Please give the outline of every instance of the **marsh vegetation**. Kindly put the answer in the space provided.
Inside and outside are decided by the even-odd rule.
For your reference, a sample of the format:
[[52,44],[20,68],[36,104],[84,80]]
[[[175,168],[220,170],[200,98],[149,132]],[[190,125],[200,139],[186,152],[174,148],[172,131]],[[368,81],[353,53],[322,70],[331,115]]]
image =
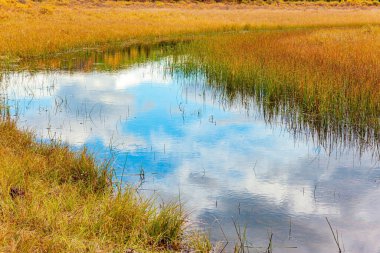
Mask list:
[[206,75],[209,85],[222,91],[227,101],[240,99],[242,104],[256,103],[268,123],[279,121],[297,136],[301,133],[307,133],[311,139],[330,150],[337,146],[341,148],[355,146],[359,151],[372,150],[378,157],[380,125],[380,67],[380,30],[378,26],[365,26],[356,28],[305,29],[286,31],[264,31],[230,35],[214,36],[188,44],[181,49],[187,57],[178,57],[176,63],[178,68],[190,76],[199,73]]
[[[323,7],[311,8],[284,5],[280,8],[218,4],[194,4],[106,2],[79,5],[78,9],[67,8],[73,3],[37,2],[16,3],[0,2],[1,109],[0,138],[0,209],[0,250],[11,252],[124,252],[133,250],[148,252],[187,250],[201,252],[224,249],[292,252],[296,248],[322,253],[331,246],[331,235],[324,221],[326,215],[345,233],[345,246],[350,249],[377,250],[378,231],[370,228],[379,220],[373,200],[378,197],[380,125],[380,13],[378,8],[344,9]],[[357,191],[351,189],[346,182],[357,184]],[[368,231],[368,238],[359,237],[362,231]],[[365,216],[366,222],[355,216],[359,213]],[[269,243],[265,235],[270,228]],[[206,227],[207,233],[198,231]]]

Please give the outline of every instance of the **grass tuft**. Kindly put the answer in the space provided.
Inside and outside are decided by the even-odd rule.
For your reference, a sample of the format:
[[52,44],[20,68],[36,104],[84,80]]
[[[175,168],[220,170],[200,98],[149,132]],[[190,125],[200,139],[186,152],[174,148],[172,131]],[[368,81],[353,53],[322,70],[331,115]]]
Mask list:
[[3,119],[0,124],[0,251],[5,252],[125,252],[131,249],[144,252],[174,251],[188,247],[184,233],[186,226],[185,214],[179,204],[170,204],[157,208],[153,201],[139,197],[133,189],[129,188],[122,191],[116,190],[112,185],[108,165],[97,165],[93,157],[84,149],[79,153],[71,152],[68,147],[55,143],[50,144],[36,143],[32,134],[18,130],[15,123],[8,119]]

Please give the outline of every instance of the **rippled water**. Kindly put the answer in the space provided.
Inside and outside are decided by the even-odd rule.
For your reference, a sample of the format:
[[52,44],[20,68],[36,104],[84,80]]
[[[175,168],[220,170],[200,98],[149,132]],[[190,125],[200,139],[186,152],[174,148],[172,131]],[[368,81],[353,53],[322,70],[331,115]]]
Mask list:
[[229,241],[227,251],[231,250],[237,235],[234,224],[246,229],[251,252],[262,251],[268,246],[268,234],[273,233],[274,252],[338,252],[325,216],[329,219],[334,229],[338,231],[341,242],[347,252],[380,252],[380,213],[380,187],[380,164],[369,152],[359,155],[353,150],[336,151],[328,154],[325,150],[306,138],[296,138],[279,123],[266,123],[255,105],[243,105],[239,100],[227,101],[216,91],[209,88],[202,77],[186,80],[179,75],[168,75],[164,66],[157,61],[133,66],[112,72],[37,72],[33,74],[26,72],[9,73],[3,82],[2,97],[10,107],[12,114],[16,116],[20,127],[31,129],[43,140],[60,139],[76,149],[86,145],[99,160],[113,158],[116,178],[120,181],[134,184],[140,192],[149,196],[156,193],[157,201],[179,199],[184,202],[193,224],[207,229],[214,241]]

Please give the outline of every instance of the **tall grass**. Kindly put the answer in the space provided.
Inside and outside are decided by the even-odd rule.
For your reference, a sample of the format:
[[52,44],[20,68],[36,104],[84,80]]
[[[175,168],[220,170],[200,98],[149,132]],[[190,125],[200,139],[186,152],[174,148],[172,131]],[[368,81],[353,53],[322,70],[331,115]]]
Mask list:
[[3,119],[0,123],[0,208],[0,252],[126,252],[133,249],[139,252],[177,251],[183,249],[192,249],[201,252],[207,252],[211,249],[206,237],[194,239],[184,233],[186,225],[186,217],[179,204],[174,203],[165,205],[159,208],[151,200],[140,198],[132,188],[121,191],[116,190],[112,185],[110,172],[108,164],[97,165],[92,157],[87,154],[85,150],[80,153],[74,153],[64,146],[57,144],[36,143],[32,134],[17,130],[15,123],[8,119]]
[[235,35],[216,36],[184,46],[183,54],[188,56],[179,62],[181,69],[190,74],[200,71],[206,75],[211,85],[221,91],[229,101],[239,97],[245,105],[253,99],[268,122],[283,121],[294,134],[306,132],[320,144],[330,149],[334,146],[353,146],[362,150],[378,150],[380,137],[380,28],[376,26],[365,26],[358,28],[323,29],[250,33]]
[[136,3],[105,1],[107,2],[82,3],[60,1],[45,1],[39,2],[27,1],[23,3],[16,1],[0,2],[0,60],[14,62],[21,58],[40,57],[64,51],[71,51],[83,48],[118,46],[119,47],[139,43],[145,43],[186,38],[201,34],[224,31],[233,31],[247,29],[303,27],[308,26],[328,26],[359,25],[371,23],[380,23],[380,9],[376,8],[361,9],[349,8],[319,8],[299,7],[295,6],[274,8],[259,8],[255,6],[245,6],[218,4],[199,4],[183,3],[162,5],[158,3]]

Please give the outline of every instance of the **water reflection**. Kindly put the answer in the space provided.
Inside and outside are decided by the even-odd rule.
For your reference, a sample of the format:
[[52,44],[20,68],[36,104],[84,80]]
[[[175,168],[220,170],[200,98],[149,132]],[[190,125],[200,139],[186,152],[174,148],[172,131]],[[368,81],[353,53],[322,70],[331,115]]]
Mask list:
[[[264,63],[260,66],[245,64],[238,70],[229,65],[210,60],[202,55],[202,51],[197,49],[193,52],[190,45],[190,49],[185,47],[184,53],[175,55],[172,66],[173,73],[187,79],[192,79],[198,76],[206,76],[208,88],[212,88],[219,98],[228,107],[230,103],[238,102],[249,111],[252,104],[258,106],[250,112],[259,113],[267,123],[279,125],[293,134],[293,138],[307,138],[330,152],[342,152],[348,149],[356,149],[360,154],[369,151],[380,160],[380,110],[377,98],[364,95],[365,89],[361,90],[362,94],[357,93],[349,94],[339,87],[332,91],[328,95],[324,93],[326,88],[321,90],[319,95],[308,93],[303,91],[302,85],[298,86],[304,80],[315,80],[307,75],[299,78],[285,77],[280,73],[268,71]],[[317,83],[324,83],[329,87],[329,79],[325,77],[317,77]],[[376,81],[370,87],[374,88],[366,94],[376,93]],[[353,79],[344,75],[344,79],[349,78],[350,83],[356,83]],[[349,102],[345,101],[346,97],[350,97]],[[184,56],[187,48],[190,52]],[[356,82],[360,84],[361,80]]]
[[[3,62],[0,62],[0,68],[2,72],[7,71],[27,71],[62,70],[72,72],[76,71],[85,72],[90,72],[95,70],[100,72],[113,71],[127,68],[138,63],[143,63],[147,61],[158,60],[166,56],[172,52],[175,46],[175,43],[170,41],[146,45],[140,44],[127,47],[103,48],[86,48],[76,51],[63,53],[51,56],[48,55],[40,58],[22,59],[7,64]],[[186,44],[188,42],[184,41],[182,43]]]
[[213,240],[225,241],[225,234],[231,246],[236,237],[233,221],[247,227],[247,239],[252,245],[251,252],[262,251],[268,240],[268,231],[274,233],[274,252],[334,252],[334,242],[324,217],[328,217],[341,236],[346,252],[378,252],[380,231],[377,227],[380,221],[378,197],[379,193],[380,167],[378,161],[374,160],[370,151],[359,154],[350,149],[330,155],[322,148],[302,138],[294,140],[293,135],[275,125],[268,125],[255,104],[248,104],[249,112],[239,99],[229,100],[227,105],[218,92],[208,87],[201,76],[189,83],[176,76],[165,75],[167,57],[160,61],[143,63],[115,72],[40,72],[32,74],[25,72],[9,74],[3,83],[3,98],[10,107],[20,126],[32,129],[43,139],[60,138],[75,148],[85,145],[101,159],[113,157],[116,177],[120,180],[134,184],[146,195],[157,194],[162,200],[181,198],[190,212],[193,222],[209,229]]

